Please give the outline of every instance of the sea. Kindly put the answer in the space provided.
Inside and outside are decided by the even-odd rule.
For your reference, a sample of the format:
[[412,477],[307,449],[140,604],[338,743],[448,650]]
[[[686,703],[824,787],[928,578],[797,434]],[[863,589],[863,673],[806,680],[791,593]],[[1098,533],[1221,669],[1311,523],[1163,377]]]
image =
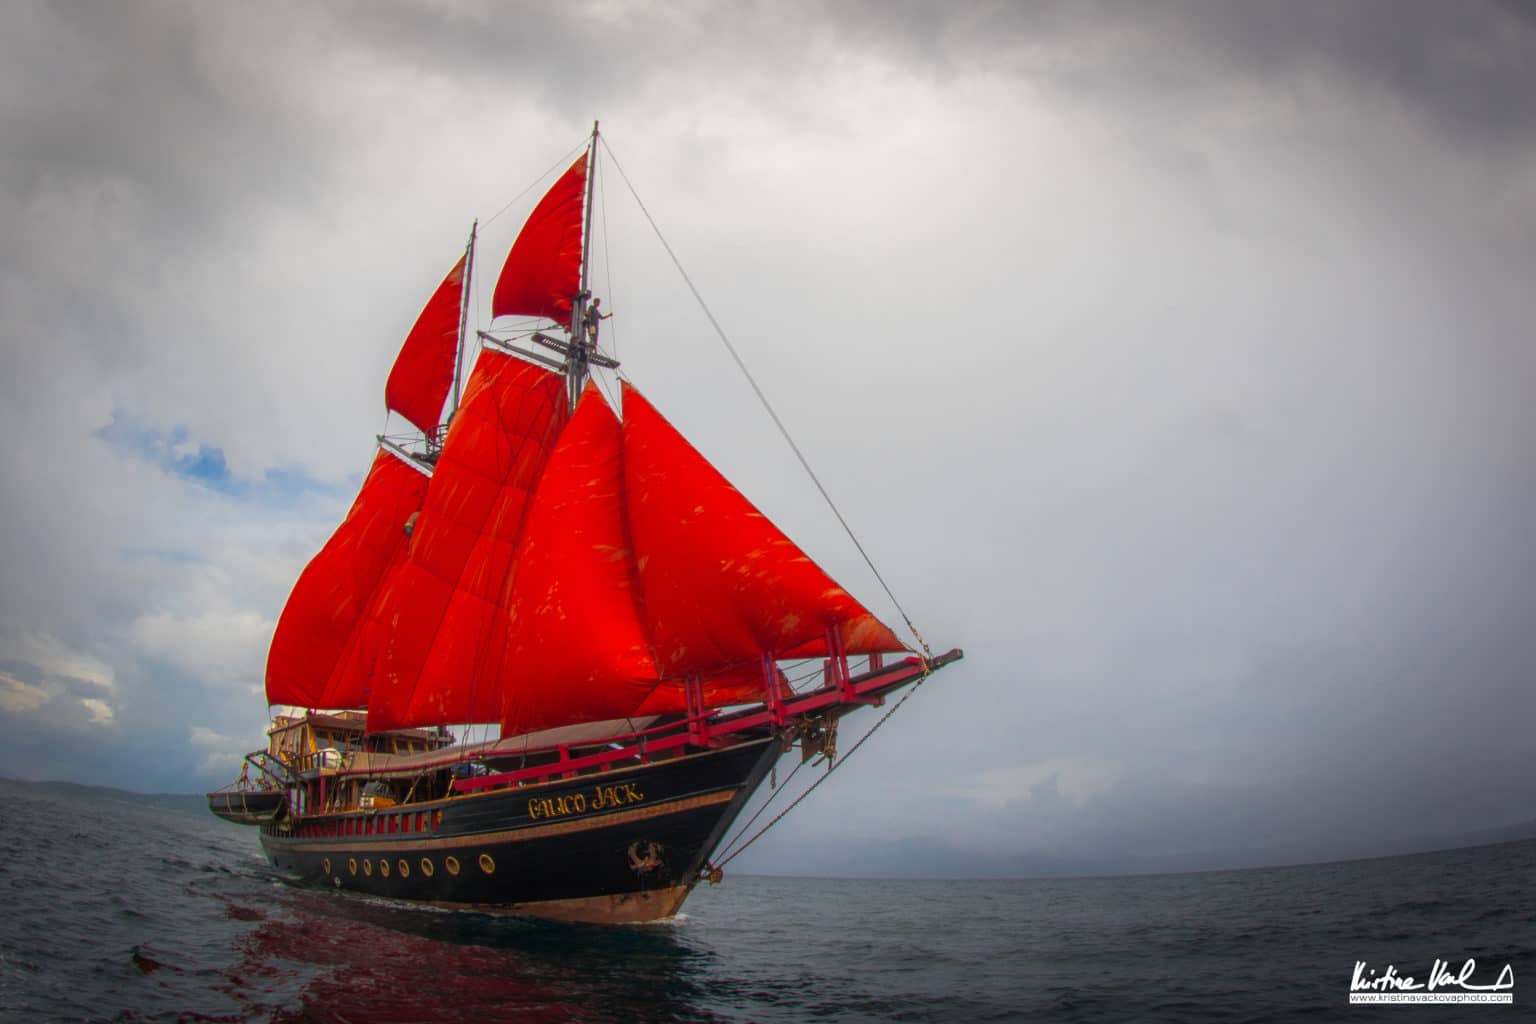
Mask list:
[[[581,926],[422,908],[292,884],[265,864],[253,831],[214,819],[199,800],[0,781],[0,1021],[536,1022],[725,1021],[1417,1021],[1536,1020],[1536,841],[1332,864],[1180,875],[1009,881],[908,881],[728,876],[719,887],[700,886],[675,922],[637,927]],[[1358,962],[1364,977],[1413,977],[1422,987],[1438,959],[1458,975],[1474,958],[1469,984],[1495,984],[1506,973],[1513,1004],[1351,1005],[1348,994]]]

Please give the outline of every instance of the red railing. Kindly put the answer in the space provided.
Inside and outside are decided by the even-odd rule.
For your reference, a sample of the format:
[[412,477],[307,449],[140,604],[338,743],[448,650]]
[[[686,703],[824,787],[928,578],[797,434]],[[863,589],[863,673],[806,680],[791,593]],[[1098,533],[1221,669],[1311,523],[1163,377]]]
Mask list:
[[724,715],[717,711],[704,711],[652,730],[615,736],[609,742],[619,746],[574,758],[566,746],[529,750],[530,755],[556,751],[555,760],[521,769],[452,781],[454,793],[480,792],[559,777],[570,777],[584,770],[608,768],[626,760],[645,764],[656,754],[683,747],[728,745],[732,738],[765,725],[773,725],[843,704],[881,704],[884,694],[905,685],[962,656],[958,649],[927,662],[913,656],[895,664],[876,668],[856,678],[849,678],[843,658],[841,671],[834,669],[834,685],[803,695],[786,697],[764,706]]

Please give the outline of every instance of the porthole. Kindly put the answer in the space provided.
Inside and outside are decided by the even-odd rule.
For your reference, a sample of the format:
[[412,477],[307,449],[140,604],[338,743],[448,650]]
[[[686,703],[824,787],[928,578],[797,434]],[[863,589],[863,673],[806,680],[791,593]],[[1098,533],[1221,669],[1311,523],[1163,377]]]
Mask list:
[[388,878],[391,871],[391,866],[389,861],[382,857],[379,862],[379,870],[382,877]]
[[364,860],[363,863],[363,869],[365,876],[371,877],[373,870],[373,866],[372,861]]
[[445,858],[445,867],[450,875],[457,876],[460,871],[460,864],[456,857],[450,855]]
[[420,862],[420,868],[423,875],[429,878],[433,876],[435,872],[435,868],[433,862],[428,857],[423,857]]
[[354,876],[357,874],[358,868],[358,864],[356,858],[349,858],[348,865],[349,873]]
[[331,861],[328,857],[323,860],[323,873],[329,876],[332,872],[332,866]]
[[494,873],[496,865],[492,857],[487,853],[482,853],[479,857],[478,862],[481,869],[485,874],[489,875]]
[[404,858],[399,859],[397,866],[399,874],[403,878],[408,877],[410,873],[410,867],[409,862]]

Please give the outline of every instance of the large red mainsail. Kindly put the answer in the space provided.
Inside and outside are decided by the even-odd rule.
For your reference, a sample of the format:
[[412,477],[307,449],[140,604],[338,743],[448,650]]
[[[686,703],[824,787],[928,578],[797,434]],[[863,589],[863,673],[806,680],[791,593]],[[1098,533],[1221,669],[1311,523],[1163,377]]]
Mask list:
[[427,434],[435,431],[453,380],[458,345],[466,257],[460,257],[421,312],[397,357],[386,384],[385,395],[387,408],[398,413]]
[[383,576],[403,557],[406,541],[405,522],[420,508],[427,490],[428,478],[389,453],[380,450],[345,520],[299,577],[279,619],[270,648],[266,674],[268,703],[329,708],[363,707],[361,690],[347,687],[338,670]]
[[622,485],[619,421],[590,382],[545,469],[526,523],[507,602],[504,706],[500,718],[505,736],[573,722],[610,719],[633,714],[659,682],[643,626],[634,562],[629,546]]
[[499,658],[503,634],[495,619],[531,493],[567,417],[563,376],[492,350],[484,350],[479,357],[437,463],[406,558],[391,574],[369,619],[377,637],[361,652],[354,669],[372,681],[369,703],[370,729],[496,720],[500,717]]
[[582,218],[588,156],[584,153],[559,179],[532,212],[509,253],[492,296],[492,317],[511,315],[545,317],[569,326],[573,300],[579,288],[582,251]]

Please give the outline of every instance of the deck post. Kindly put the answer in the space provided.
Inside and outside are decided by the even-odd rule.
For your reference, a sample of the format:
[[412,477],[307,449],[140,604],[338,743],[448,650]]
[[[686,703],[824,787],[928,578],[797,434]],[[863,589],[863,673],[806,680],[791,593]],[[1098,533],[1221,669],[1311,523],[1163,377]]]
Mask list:
[[690,735],[694,742],[702,746],[707,746],[709,742],[709,728],[704,719],[705,712],[702,677],[690,674],[684,681],[685,696]]
[[840,628],[835,624],[827,628],[826,637],[829,659],[828,665],[832,680],[840,694],[851,700],[856,700],[858,695],[851,683],[851,676],[843,637]]
[[762,656],[762,665],[765,688],[765,704],[774,725],[783,725],[787,719],[782,694],[779,689],[778,674],[773,656],[765,652]]

